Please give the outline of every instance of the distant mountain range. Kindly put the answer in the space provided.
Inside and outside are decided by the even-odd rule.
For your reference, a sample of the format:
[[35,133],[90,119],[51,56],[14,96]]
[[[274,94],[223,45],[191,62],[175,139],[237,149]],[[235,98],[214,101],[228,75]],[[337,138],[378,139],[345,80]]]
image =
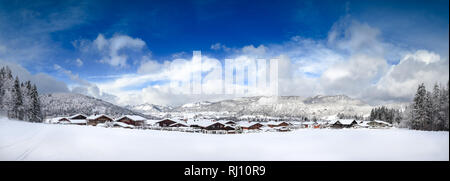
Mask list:
[[[339,113],[347,115],[351,115],[368,116],[373,107],[360,100],[351,98],[345,95],[323,96],[320,95],[312,97],[286,96],[267,96],[245,97],[231,99],[214,102],[205,101],[186,104],[179,106],[166,106],[151,104],[130,105],[123,107],[95,98],[81,94],[69,93],[54,93],[50,94],[43,94],[40,96],[42,111],[46,117],[64,116],[73,115],[79,113],[88,115],[97,114],[107,114],[113,116],[132,114],[150,118],[160,117],[166,114],[201,113],[207,113],[211,114],[220,113],[221,115],[238,116],[250,115],[257,116],[296,117],[312,117],[323,118],[337,115]],[[386,107],[404,110],[406,103],[387,104]]]
[[[318,96],[303,98],[305,97],[293,96],[275,96],[271,97],[267,96],[247,97],[238,98],[213,102],[205,101],[186,104],[175,107],[169,107],[150,104],[145,104],[133,106],[127,106],[129,109],[143,113],[143,114],[156,115],[160,113],[180,113],[184,112],[188,113],[203,112],[226,112],[233,116],[252,115],[288,117],[299,117],[304,116],[321,118],[336,115],[339,113],[349,115],[357,115],[368,116],[372,108],[374,107],[360,100],[351,98],[345,95],[323,96],[318,94]],[[402,109],[408,104],[403,103],[401,104],[391,104],[386,107]]]
[[149,117],[139,112],[130,110],[126,108],[121,107],[105,101],[81,94],[71,93],[53,93],[49,94],[43,94],[39,96],[41,103],[41,108],[42,112],[46,117],[65,116],[73,115],[79,113],[87,115],[100,114],[105,114],[113,116],[126,115],[137,115]]

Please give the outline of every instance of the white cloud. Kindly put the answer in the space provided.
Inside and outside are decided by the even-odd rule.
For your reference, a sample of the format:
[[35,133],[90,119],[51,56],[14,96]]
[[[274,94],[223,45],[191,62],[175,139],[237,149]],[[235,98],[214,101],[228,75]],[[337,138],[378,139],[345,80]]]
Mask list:
[[167,66],[167,62],[166,65],[162,64],[161,64],[155,60],[151,60],[148,56],[143,56],[141,62],[140,66],[138,68],[137,73],[140,74],[153,74],[162,71],[164,68],[164,66]]
[[[417,85],[422,82],[429,84],[436,82],[445,83],[448,79],[448,57],[443,59],[439,54],[425,50],[415,50],[405,49],[392,43],[387,43],[380,38],[382,31],[367,24],[345,17],[334,24],[329,32],[328,37],[322,40],[314,40],[296,36],[283,43],[262,45],[257,46],[249,45],[239,48],[231,49],[219,43],[210,46],[212,50],[227,50],[227,57],[236,59],[242,63],[238,70],[244,69],[244,62],[259,58],[270,59],[275,58],[279,59],[279,94],[284,95],[313,96],[319,94],[345,94],[355,98],[359,98],[371,103],[377,103],[392,100],[407,101],[411,99]],[[209,73],[215,69],[221,69],[224,62],[209,56],[202,55],[203,65],[191,65],[192,59],[176,56],[174,60],[166,61],[155,60],[148,54],[140,56],[137,72],[105,82],[96,83],[101,90],[118,96],[117,103],[122,104],[136,104],[148,102],[158,104],[181,104],[194,101],[220,99],[233,97],[233,95],[212,94],[200,95],[193,95],[173,94],[174,89],[170,87],[170,80],[188,81],[191,75],[191,71]],[[203,79],[204,92],[213,92],[223,86],[231,86],[221,80],[223,76],[208,74]],[[113,38],[107,39],[99,35],[96,41],[96,49],[106,51],[117,50],[127,46],[119,42],[116,48],[111,48]],[[135,41],[136,45],[146,46],[144,42]],[[128,41],[141,39],[124,38]],[[188,87],[180,87],[181,90],[191,89]],[[128,57],[125,53],[118,56]],[[258,80],[264,75],[258,74]],[[262,91],[255,90],[256,95]],[[141,46],[130,46],[137,48]]]
[[379,81],[374,87],[374,91],[371,96],[374,99],[386,100],[393,99],[408,100],[415,94],[418,84],[423,83],[430,89],[434,83],[440,83],[445,84],[449,79],[449,63],[448,59],[442,59],[435,53],[424,50],[418,50],[410,54],[406,54],[399,64],[391,66],[389,70]]
[[65,69],[59,65],[55,64],[54,65],[54,69],[63,73],[76,83],[76,84],[71,86],[71,91],[75,93],[78,93],[86,95],[105,100],[106,101],[115,103],[117,100],[116,96],[106,93],[99,89],[97,85],[81,78],[80,78],[78,74],[71,73],[73,72]]
[[83,61],[81,59],[77,58],[76,61],[76,65],[79,67],[83,66]]
[[211,44],[210,49],[215,50],[219,50],[230,51],[233,49],[231,48],[230,48],[220,43],[216,43],[212,45]]
[[142,40],[138,38],[131,38],[130,36],[122,35],[115,35],[109,39],[105,39],[105,37],[100,33],[97,38],[92,42],[97,49],[102,55],[100,62],[110,64],[108,65],[114,66],[123,67],[127,65],[128,55],[125,53],[121,53],[122,50],[130,50],[136,52],[141,51],[143,47],[147,44]]
[[267,48],[263,45],[259,45],[258,47],[254,47],[254,45],[247,45],[249,46],[244,46],[242,49],[243,54],[249,54],[258,56],[265,55],[267,50]]

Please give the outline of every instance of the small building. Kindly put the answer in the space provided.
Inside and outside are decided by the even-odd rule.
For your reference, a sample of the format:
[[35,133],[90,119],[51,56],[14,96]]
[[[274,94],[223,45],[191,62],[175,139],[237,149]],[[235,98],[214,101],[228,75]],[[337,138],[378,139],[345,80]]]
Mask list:
[[264,126],[264,125],[260,123],[256,123],[252,125],[247,128],[248,129],[250,130],[259,129]]
[[63,124],[70,124],[70,120],[68,118],[62,117],[58,117],[60,118],[56,118],[56,123]]
[[291,130],[289,128],[285,126],[280,126],[282,127],[278,127],[276,130],[280,132],[287,132]]
[[104,115],[105,114],[101,114],[99,115],[95,115],[87,117],[87,125],[91,125],[95,126],[100,123],[112,122],[114,120],[108,116]]
[[87,124],[87,120],[85,119],[69,119],[70,123],[70,124],[81,125],[86,125]]
[[190,127],[182,123],[175,123],[173,124],[172,124],[168,127]]
[[124,115],[115,120],[115,122],[120,122],[125,123],[129,125],[137,126],[141,127],[144,126],[146,119],[140,116],[134,115]]
[[88,117],[82,114],[77,114],[75,115],[74,115],[70,117],[69,118],[69,119],[74,120],[86,120],[87,118]]
[[358,124],[356,120],[352,120],[342,119],[341,120],[337,120],[331,123],[330,127],[333,128],[351,128]]
[[87,116],[86,116],[82,114],[77,114],[75,115],[74,115],[68,118],[70,122],[70,124],[81,125],[86,125],[87,123]]
[[[122,122],[112,122],[111,125],[112,127],[119,128],[126,128],[131,129],[135,128],[135,126]],[[101,124],[100,122],[99,126]]]
[[173,121],[169,119],[164,119],[164,120],[156,122],[156,124],[160,127],[171,127],[169,126],[178,122]]
[[270,128],[285,126],[289,126],[290,124],[286,122],[282,121],[283,122],[273,121],[269,121],[267,124],[267,126],[272,127]]
[[234,126],[236,125],[236,122],[232,121],[228,121],[224,123],[227,125]]
[[227,126],[219,122],[214,122],[216,123],[210,124],[210,125],[205,127],[206,130],[226,130],[225,127]]

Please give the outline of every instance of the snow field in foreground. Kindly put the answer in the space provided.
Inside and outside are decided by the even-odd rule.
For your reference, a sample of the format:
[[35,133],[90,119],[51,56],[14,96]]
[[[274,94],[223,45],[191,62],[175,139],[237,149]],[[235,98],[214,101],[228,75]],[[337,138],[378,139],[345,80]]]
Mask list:
[[118,128],[105,128],[88,126],[66,125],[55,125],[8,120],[0,117],[0,160],[444,160],[449,161],[449,132],[439,132],[419,131],[399,129],[302,129],[290,132],[271,132],[230,135],[220,135],[164,131],[150,130],[137,130]]

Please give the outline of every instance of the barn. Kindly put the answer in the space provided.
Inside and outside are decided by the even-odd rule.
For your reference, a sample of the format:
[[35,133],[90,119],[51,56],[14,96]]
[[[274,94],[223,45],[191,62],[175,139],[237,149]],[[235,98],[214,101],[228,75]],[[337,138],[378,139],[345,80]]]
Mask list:
[[266,122],[267,126],[268,126],[272,128],[274,127],[289,126],[289,123],[282,121],[284,122],[270,121],[267,123]]
[[263,125],[259,123],[256,123],[248,127],[249,130],[255,129],[259,129],[264,126],[265,125]]
[[180,123],[173,123],[175,124],[171,124],[170,127],[189,127],[187,125]]
[[104,115],[105,114],[101,114],[99,115],[94,115],[87,117],[87,124],[90,125],[96,126],[97,124],[102,123],[111,122],[114,120],[108,116]]
[[87,118],[88,117],[82,114],[77,114],[75,115],[74,115],[70,117],[69,118],[69,119],[74,120],[86,120]]
[[210,124],[210,125],[205,127],[206,130],[225,130],[226,125],[223,124],[219,122],[215,122],[217,123]]
[[140,127],[144,126],[146,119],[140,116],[134,115],[124,115],[115,120],[115,122],[119,122],[126,123],[126,124],[135,126]]
[[341,119],[342,120],[337,120],[333,122],[332,122],[330,127],[333,128],[351,128],[359,124],[355,121],[357,120],[353,120]]
[[171,127],[169,126],[176,123],[178,123],[174,121],[169,119],[164,119],[164,120],[156,122],[156,124],[160,127]]
[[236,122],[232,121],[228,121],[224,123],[227,125],[234,126],[236,125]]
[[56,121],[57,123],[62,124],[70,124],[70,120],[67,118],[63,117],[61,118],[57,118]]

